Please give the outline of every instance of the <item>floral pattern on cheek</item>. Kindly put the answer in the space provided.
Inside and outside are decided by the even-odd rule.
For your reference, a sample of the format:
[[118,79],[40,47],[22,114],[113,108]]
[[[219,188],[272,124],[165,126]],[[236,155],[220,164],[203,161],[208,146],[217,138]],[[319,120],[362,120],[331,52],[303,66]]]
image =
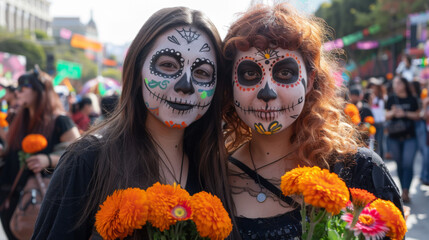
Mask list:
[[[261,63],[258,63],[258,60],[255,60],[255,58],[247,56],[244,56],[237,61],[234,67],[234,84],[239,90],[244,92],[249,91],[254,91],[259,88],[260,85],[262,85],[262,81],[264,80],[264,76],[266,75],[265,69]],[[238,80],[238,72],[237,72],[239,64],[245,60],[249,60],[253,61],[258,64],[262,71],[261,81],[259,83],[252,87],[249,87],[241,85]]]
[[[303,79],[302,74],[302,69],[301,62],[295,54],[291,53],[286,53],[286,55],[283,55],[277,58],[269,65],[270,67],[269,69],[271,81],[275,84],[280,87],[280,86],[286,88],[293,88],[301,84],[301,80],[303,83],[305,89],[305,79]],[[285,84],[279,83],[275,81],[272,75],[273,66],[278,62],[286,58],[291,58],[295,60],[298,64],[299,70],[299,75],[298,79],[295,83],[291,84]]]

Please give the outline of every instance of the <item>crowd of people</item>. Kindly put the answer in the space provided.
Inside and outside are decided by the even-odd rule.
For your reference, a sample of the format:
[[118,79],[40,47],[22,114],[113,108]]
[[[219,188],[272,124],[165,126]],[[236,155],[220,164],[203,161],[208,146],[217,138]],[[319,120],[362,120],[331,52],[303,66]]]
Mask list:
[[[10,239],[16,239],[10,228],[11,218],[27,179],[34,174],[52,175],[31,239],[95,239],[98,235],[94,228],[95,214],[102,202],[116,190],[132,187],[147,188],[157,182],[168,184],[178,183],[191,194],[204,190],[217,195],[231,216],[234,227],[230,239],[298,239],[301,234],[300,216],[296,196],[279,197],[280,178],[283,174],[299,166],[318,166],[336,173],[351,187],[366,189],[377,197],[391,201],[402,211],[402,200],[408,203],[414,155],[418,150],[429,159],[425,136],[421,137],[421,131],[426,132],[426,110],[429,100],[416,98],[421,92],[405,78],[406,70],[398,70],[398,76],[391,80],[390,96],[380,79],[371,79],[366,88],[351,85],[349,99],[365,114],[375,118],[377,155],[365,145],[359,129],[344,113],[345,100],[339,92],[333,73],[340,69],[335,57],[321,51],[325,33],[324,22],[315,17],[301,14],[288,4],[256,5],[241,15],[231,26],[223,42],[214,25],[202,12],[182,7],[161,9],[150,17],[133,40],[123,65],[121,96],[110,96],[99,100],[88,95],[75,102],[72,94],[65,110],[53,88],[51,78],[37,67],[19,78],[17,88],[7,88],[15,98],[4,97],[9,105],[7,133],[0,131],[3,143],[0,178],[1,192],[0,204],[8,201],[11,205],[0,208],[3,228]],[[48,141],[48,147],[26,159],[26,165],[20,165],[18,156],[23,138],[30,133],[41,133]],[[397,188],[382,160],[389,153],[397,161],[402,191]],[[399,119],[405,122],[407,133],[385,135],[386,121],[394,122]],[[131,239],[145,239],[147,232],[144,228],[134,232]],[[422,181],[427,184],[429,172],[422,172]]]
[[396,74],[390,80],[383,77],[373,77],[358,83],[351,84],[349,87],[349,99],[359,110],[360,118],[364,124],[364,119],[369,116],[373,118],[376,131],[374,138],[374,149],[380,157],[386,160],[395,160],[397,164],[398,174],[402,191],[402,198],[405,203],[411,202],[409,191],[414,173],[414,161],[419,151],[423,160],[420,170],[420,178],[421,184],[429,185],[429,143],[428,139],[429,119],[429,114],[428,110],[429,98],[427,93],[428,85],[428,81],[420,76],[418,69],[411,64],[411,56],[405,55],[396,70]]

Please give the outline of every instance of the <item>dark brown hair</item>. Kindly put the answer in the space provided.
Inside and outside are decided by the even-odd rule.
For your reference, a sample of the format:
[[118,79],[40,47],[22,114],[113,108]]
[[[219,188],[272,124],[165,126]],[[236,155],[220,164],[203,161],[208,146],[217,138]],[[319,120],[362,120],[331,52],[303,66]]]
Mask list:
[[[132,43],[125,58],[122,77],[123,81],[122,94],[117,107],[108,120],[90,131],[86,137],[97,150],[98,154],[94,175],[91,181],[91,191],[79,224],[92,217],[101,202],[116,189],[131,187],[147,188],[156,182],[161,180],[159,172],[160,155],[157,151],[154,140],[146,128],[145,123],[148,112],[145,106],[142,91],[142,65],[158,36],[170,29],[179,26],[191,26],[207,34],[212,42],[216,52],[218,80],[213,100],[210,107],[203,117],[193,123],[185,129],[184,146],[186,154],[197,163],[199,183],[205,190],[217,195],[223,202],[228,209],[231,201],[227,196],[228,188],[225,183],[226,175],[226,152],[221,130],[221,100],[223,89],[223,64],[221,47],[221,40],[215,26],[201,12],[182,7],[162,9],[151,16],[142,27]],[[103,136],[97,140],[89,136],[96,134]],[[74,154],[73,150],[68,154]]]
[[[332,155],[354,153],[360,143],[355,127],[345,118],[343,108],[343,101],[337,94],[337,89],[334,74],[338,69],[334,56],[322,50],[322,45],[327,35],[326,24],[323,20],[313,16],[309,16],[299,13],[290,4],[283,3],[272,6],[262,5],[256,5],[246,12],[231,26],[225,39],[223,48],[227,68],[226,74],[231,80],[233,62],[237,51],[245,51],[252,47],[262,50],[269,48],[281,48],[300,52],[304,60],[308,76],[313,79],[313,89],[307,94],[304,107],[299,117],[292,125],[293,131],[290,141],[298,148],[294,157],[301,161],[303,165],[316,165],[327,168],[335,161]],[[232,86],[231,82],[227,84],[223,117],[226,123],[225,130],[228,150],[232,152],[251,138],[251,130],[238,116],[233,105]]]
[[[19,77],[18,82],[18,87],[26,86],[31,88],[37,95],[34,103],[30,106],[20,106],[11,124],[7,137],[8,150],[17,150],[21,149],[21,142],[25,136],[31,133],[38,133],[44,135],[49,140],[52,132],[56,115],[64,111],[63,107],[60,100],[53,87],[52,79],[48,74],[41,71],[37,68]],[[34,108],[34,115],[30,116],[29,107]]]

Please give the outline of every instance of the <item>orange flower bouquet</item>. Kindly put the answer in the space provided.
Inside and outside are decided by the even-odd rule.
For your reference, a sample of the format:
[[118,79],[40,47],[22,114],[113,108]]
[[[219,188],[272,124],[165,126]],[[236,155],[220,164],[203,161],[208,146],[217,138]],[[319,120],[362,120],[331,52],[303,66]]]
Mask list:
[[286,173],[281,180],[281,189],[284,195],[298,195],[303,199],[301,205],[302,231],[302,239],[381,239],[385,236],[391,237],[391,239],[401,239],[405,236],[406,228],[405,221],[401,213],[394,204],[389,201],[378,199],[372,194],[365,190],[353,188],[348,189],[345,183],[335,173],[331,173],[326,169],[321,169],[318,167],[298,167]]
[[22,146],[22,151],[19,151],[18,154],[21,167],[25,165],[25,160],[31,156],[33,154],[41,151],[47,147],[48,143],[47,139],[42,135],[40,134],[30,134],[25,137],[24,138],[21,144]]
[[96,215],[96,219],[95,226],[98,233],[105,239],[123,239],[128,236],[133,234],[135,230],[145,227],[150,238],[155,240],[160,239],[226,239],[232,230],[232,224],[230,219],[219,198],[206,192],[201,192],[192,196],[178,185],[164,185],[156,182],[152,187],[149,187],[146,191],[138,188],[130,188],[123,190],[117,190],[104,201]]

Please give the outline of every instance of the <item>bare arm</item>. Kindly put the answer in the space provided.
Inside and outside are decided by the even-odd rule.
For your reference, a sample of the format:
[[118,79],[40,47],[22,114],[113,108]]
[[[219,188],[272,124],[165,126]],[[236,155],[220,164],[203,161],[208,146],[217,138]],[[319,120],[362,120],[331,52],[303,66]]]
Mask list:
[[[30,157],[26,160],[28,168],[34,172],[36,172],[34,173],[40,172],[44,169],[49,167],[54,168],[56,167],[63,152],[64,151],[57,151],[59,152],[50,153],[49,156],[46,154],[40,154],[34,155]],[[64,150],[67,145],[71,143],[79,137],[80,137],[79,131],[78,131],[77,127],[72,128],[61,135],[60,138],[61,143],[64,143]]]

